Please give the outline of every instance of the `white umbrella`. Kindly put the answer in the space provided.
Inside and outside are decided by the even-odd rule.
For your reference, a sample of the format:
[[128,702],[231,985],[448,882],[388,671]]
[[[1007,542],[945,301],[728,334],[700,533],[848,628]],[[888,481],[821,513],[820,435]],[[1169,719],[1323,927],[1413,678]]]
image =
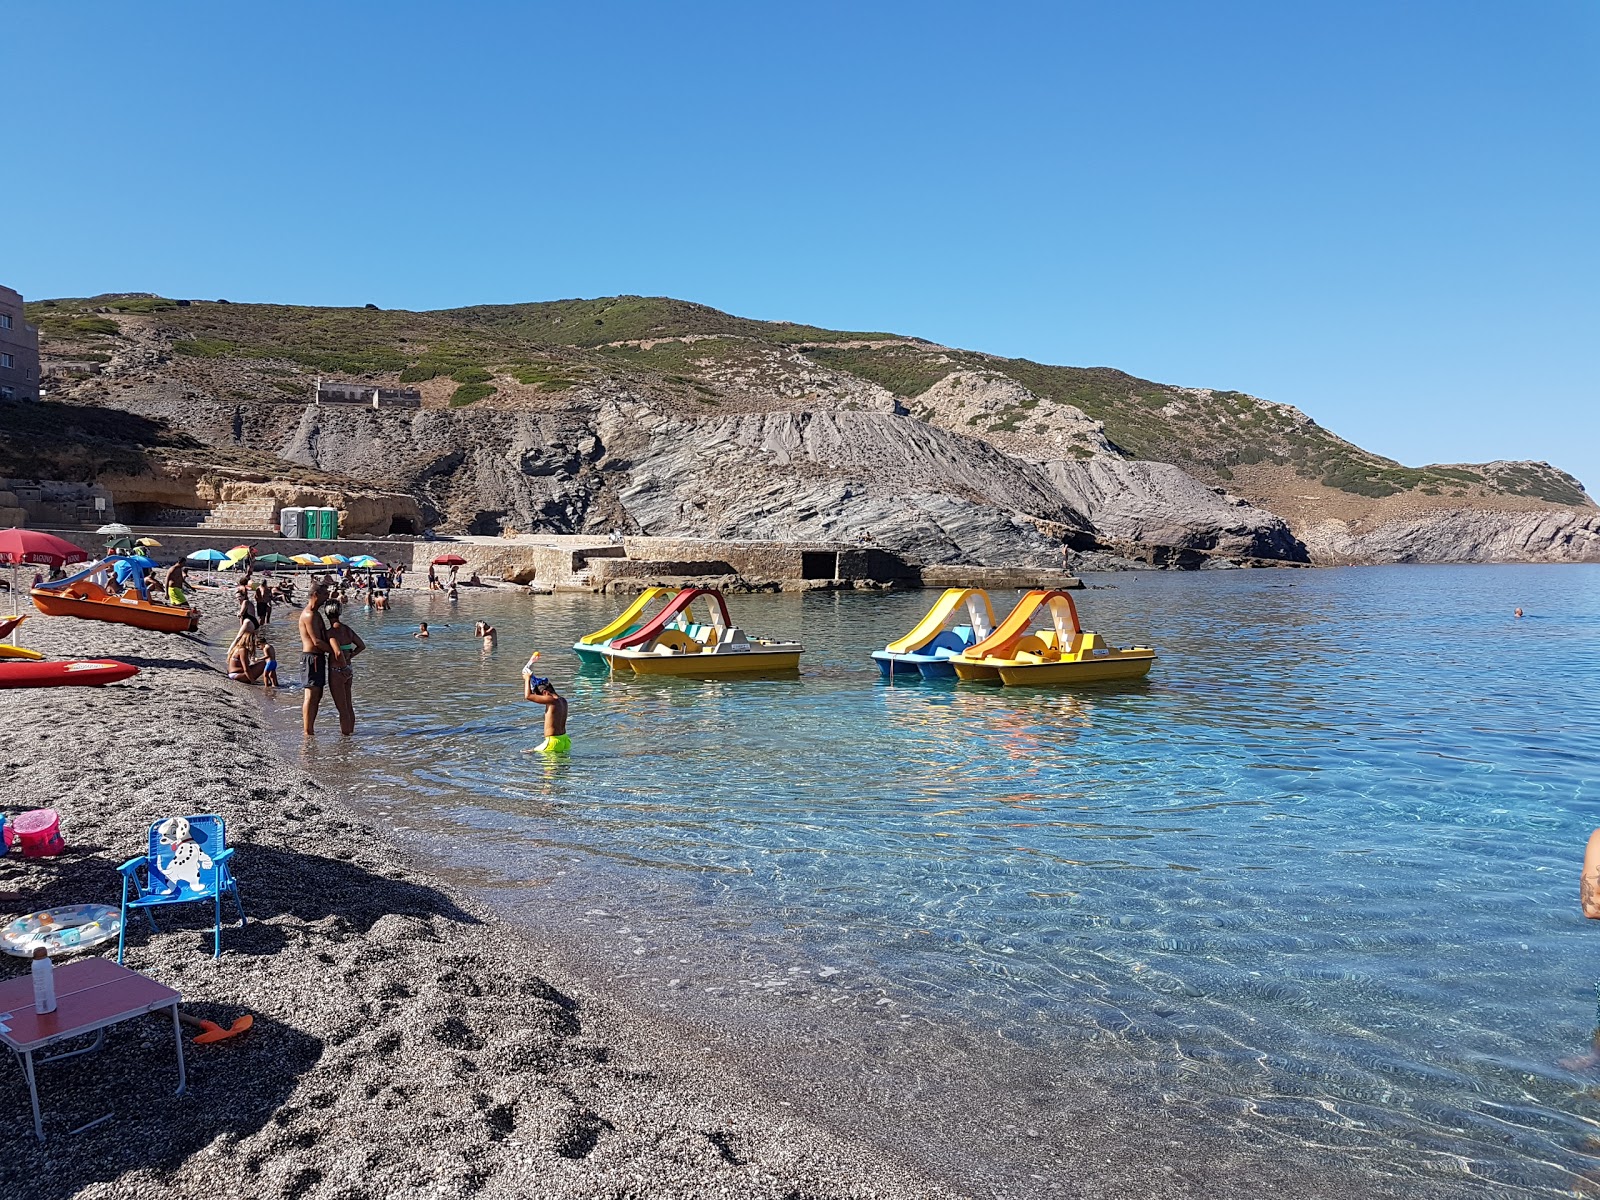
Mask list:
[[95,531],[98,535],[121,536],[131,537],[133,530],[125,524],[113,522],[101,527]]

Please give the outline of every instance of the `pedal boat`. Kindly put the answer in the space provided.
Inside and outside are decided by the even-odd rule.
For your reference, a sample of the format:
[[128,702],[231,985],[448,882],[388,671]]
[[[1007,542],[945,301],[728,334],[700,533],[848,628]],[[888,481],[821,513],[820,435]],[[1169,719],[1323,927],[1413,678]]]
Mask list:
[[[1147,675],[1157,656],[1150,647],[1112,648],[1097,633],[1083,630],[1071,595],[1059,590],[1037,590],[1027,593],[990,636],[951,661],[959,680],[1000,683],[1009,686],[1063,685],[1137,679]],[[1041,615],[1049,621],[1036,630],[1033,625]]]
[[[990,635],[994,625],[993,609],[986,590],[971,588],[951,588],[945,590],[918,624],[906,635],[871,654],[883,678],[892,681],[899,679],[954,679],[957,675],[952,661]],[[949,624],[964,615],[965,624]]]
[[[702,678],[742,674],[791,672],[797,670],[804,647],[799,643],[750,638],[731,621],[724,597],[715,589],[690,588],[679,592],[664,608],[635,631],[612,640],[602,651],[613,672],[630,670],[638,675],[664,675]],[[693,602],[704,600],[710,612],[709,625],[681,620]]]
[[[682,589],[666,587],[650,587],[642,591],[616,619],[602,628],[579,639],[572,647],[584,666],[606,667],[606,649],[612,641],[636,632],[646,623],[645,611],[657,600],[669,600]],[[686,608],[680,616],[681,624],[686,625],[692,622],[692,614]]]
[[112,558],[95,563],[78,574],[31,589],[30,596],[36,609],[45,615],[74,617],[116,623],[154,631],[176,633],[196,631],[199,626],[199,610],[191,607],[174,606],[151,599],[142,572],[136,572],[126,589],[120,588],[113,579],[113,566],[117,560]]

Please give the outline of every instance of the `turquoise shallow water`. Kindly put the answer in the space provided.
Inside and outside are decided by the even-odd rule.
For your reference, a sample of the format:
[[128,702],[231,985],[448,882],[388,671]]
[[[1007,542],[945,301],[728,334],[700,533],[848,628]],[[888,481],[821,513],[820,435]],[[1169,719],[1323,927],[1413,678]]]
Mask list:
[[[907,630],[936,593],[734,597],[734,617],[754,633],[800,635],[810,649],[799,679],[704,683],[584,675],[566,646],[618,609],[610,598],[468,595],[460,610],[424,596],[355,620],[374,649],[357,671],[363,734],[347,747],[326,736],[306,759],[533,924],[579,911],[589,940],[675,989],[806,994],[823,1010],[845,983],[900,1018],[873,1038],[948,1064],[972,1038],[1002,1039],[1011,1080],[1066,1064],[1273,1153],[1359,1153],[1364,1170],[1419,1186],[1567,1195],[1594,1169],[1597,1106],[1586,1076],[1558,1064],[1585,1049],[1594,1018],[1600,935],[1576,914],[1576,875],[1585,837],[1600,821],[1600,568],[1491,567],[1120,575],[1079,596],[1086,623],[1119,644],[1149,642],[1162,656],[1148,682],[1055,693],[948,684],[882,685],[866,653]],[[538,741],[538,712],[517,700],[520,664],[534,646],[572,704],[573,757],[555,764],[523,752]],[[480,615],[500,626],[500,648],[487,655],[468,634]],[[971,1095],[970,1106],[1003,1110],[1008,1087],[990,1071],[994,1092]],[[1032,1120],[1052,1104],[1042,1084],[1026,1092]],[[419,616],[437,626],[428,644],[410,639]],[[272,706],[287,730],[291,702]]]

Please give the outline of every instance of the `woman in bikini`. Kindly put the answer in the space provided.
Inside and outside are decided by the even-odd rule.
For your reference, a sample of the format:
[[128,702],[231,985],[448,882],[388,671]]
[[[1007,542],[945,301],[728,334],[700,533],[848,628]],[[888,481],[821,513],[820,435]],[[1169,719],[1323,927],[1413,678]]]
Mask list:
[[230,680],[254,684],[261,678],[266,668],[266,660],[262,658],[258,659],[255,653],[256,645],[254,634],[241,630],[230,647],[227,658],[227,673]]
[[329,692],[338,712],[341,732],[345,736],[351,736],[355,729],[355,715],[353,707],[353,670],[351,664],[353,657],[365,650],[365,643],[355,631],[341,621],[342,606],[335,601],[323,606],[321,611],[327,626],[329,643],[335,648],[329,661],[328,680]]

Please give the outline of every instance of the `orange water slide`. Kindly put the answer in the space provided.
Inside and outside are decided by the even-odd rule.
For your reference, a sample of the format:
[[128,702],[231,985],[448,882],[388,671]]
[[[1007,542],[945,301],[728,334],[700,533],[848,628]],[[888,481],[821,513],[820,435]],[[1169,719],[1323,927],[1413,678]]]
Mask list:
[[1032,590],[1025,594],[990,636],[968,650],[964,656],[969,659],[1013,657],[1016,644],[1026,635],[1035,616],[1041,607],[1047,607],[1057,600],[1064,601],[1071,618],[1072,633],[1082,632],[1075,604],[1068,593],[1058,590]]

